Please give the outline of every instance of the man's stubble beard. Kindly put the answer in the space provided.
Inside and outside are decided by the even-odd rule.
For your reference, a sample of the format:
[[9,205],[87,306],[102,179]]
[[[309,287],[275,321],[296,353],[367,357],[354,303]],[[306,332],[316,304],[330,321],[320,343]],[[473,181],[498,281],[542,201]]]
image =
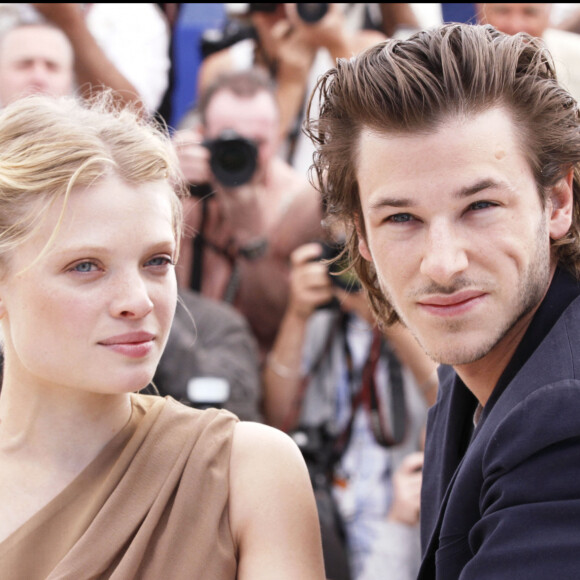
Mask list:
[[[454,353],[437,350],[426,345],[419,332],[407,320],[402,310],[396,306],[391,294],[382,280],[378,277],[379,284],[387,301],[394,307],[402,324],[408,328],[428,356],[436,363],[455,366],[473,363],[485,357],[502,341],[519,322],[538,306],[545,295],[551,279],[551,249],[542,245],[547,237],[547,227],[543,219],[538,227],[536,238],[537,242],[534,257],[519,280],[519,288],[513,310],[513,315],[506,319],[505,323],[493,330],[491,335],[485,342],[474,345],[471,349],[467,345],[464,350],[457,349]],[[473,323],[469,321],[459,320],[446,321],[444,328],[441,332],[441,341],[446,341],[446,335],[456,335]],[[435,291],[432,284],[428,291],[421,289],[422,295],[438,291],[444,294],[450,294],[462,288],[469,287],[479,287],[462,278],[447,288],[438,287]],[[490,312],[490,317],[495,314]]]

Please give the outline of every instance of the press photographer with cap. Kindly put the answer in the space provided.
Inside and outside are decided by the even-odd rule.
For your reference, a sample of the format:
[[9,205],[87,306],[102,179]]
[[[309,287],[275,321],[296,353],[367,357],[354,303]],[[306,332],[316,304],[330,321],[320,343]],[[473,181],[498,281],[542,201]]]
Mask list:
[[193,126],[177,131],[174,137],[183,172],[192,186],[192,197],[185,207],[187,224],[178,271],[179,285],[198,290],[204,295],[233,304],[247,319],[263,354],[271,345],[287,303],[289,255],[297,246],[320,237],[321,208],[318,194],[307,180],[277,156],[279,141],[279,114],[272,82],[265,73],[253,70],[221,75],[202,95],[195,111]]

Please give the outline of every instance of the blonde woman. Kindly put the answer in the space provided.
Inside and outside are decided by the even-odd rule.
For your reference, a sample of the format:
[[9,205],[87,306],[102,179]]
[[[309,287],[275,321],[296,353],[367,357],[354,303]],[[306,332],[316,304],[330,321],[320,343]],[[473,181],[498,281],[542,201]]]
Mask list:
[[114,111],[105,101],[84,106],[73,100],[30,97],[9,105],[0,116],[0,317],[4,340],[4,373],[0,404],[0,576],[5,580],[58,578],[173,579],[324,579],[315,502],[300,452],[285,434],[263,425],[240,421],[227,411],[190,409],[168,398],[138,394],[151,380],[167,339],[177,300],[174,266],[180,233],[182,184],[169,138],[127,110]]

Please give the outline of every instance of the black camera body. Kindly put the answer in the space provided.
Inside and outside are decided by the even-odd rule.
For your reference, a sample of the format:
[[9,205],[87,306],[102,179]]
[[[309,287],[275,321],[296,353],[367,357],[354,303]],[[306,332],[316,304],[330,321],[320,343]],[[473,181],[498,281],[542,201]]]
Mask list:
[[338,243],[322,242],[323,251],[319,259],[333,262],[328,264],[329,275],[333,284],[342,289],[348,292],[357,292],[362,288],[361,284],[353,270],[347,269],[348,266],[346,254],[341,256],[344,250],[344,244]]
[[[329,7],[329,3],[296,3],[298,16],[306,23],[315,23],[322,19],[328,11]],[[271,13],[275,12],[280,3],[249,3],[248,8],[249,12],[260,12]]]
[[227,187],[237,187],[248,183],[254,175],[257,168],[258,148],[255,142],[240,135],[232,130],[225,130],[216,139],[206,140],[202,143],[210,152],[210,167],[216,179],[223,185]]

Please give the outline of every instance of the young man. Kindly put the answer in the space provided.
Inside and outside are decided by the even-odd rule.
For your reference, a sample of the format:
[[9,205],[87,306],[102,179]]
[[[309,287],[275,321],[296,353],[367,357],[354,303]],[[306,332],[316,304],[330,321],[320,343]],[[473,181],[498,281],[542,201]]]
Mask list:
[[521,578],[574,577],[580,565],[576,539],[580,530],[580,380],[580,291],[579,196],[580,128],[576,101],[557,83],[551,58],[540,41],[525,35],[507,36],[488,26],[452,24],[418,34],[405,41],[390,41],[348,61],[342,61],[319,81],[320,119],[308,129],[320,152],[315,165],[327,206],[353,229],[349,246],[356,271],[364,284],[376,315],[386,325],[401,319],[432,358],[441,363],[439,397],[428,418],[421,510],[423,561],[419,578]]

